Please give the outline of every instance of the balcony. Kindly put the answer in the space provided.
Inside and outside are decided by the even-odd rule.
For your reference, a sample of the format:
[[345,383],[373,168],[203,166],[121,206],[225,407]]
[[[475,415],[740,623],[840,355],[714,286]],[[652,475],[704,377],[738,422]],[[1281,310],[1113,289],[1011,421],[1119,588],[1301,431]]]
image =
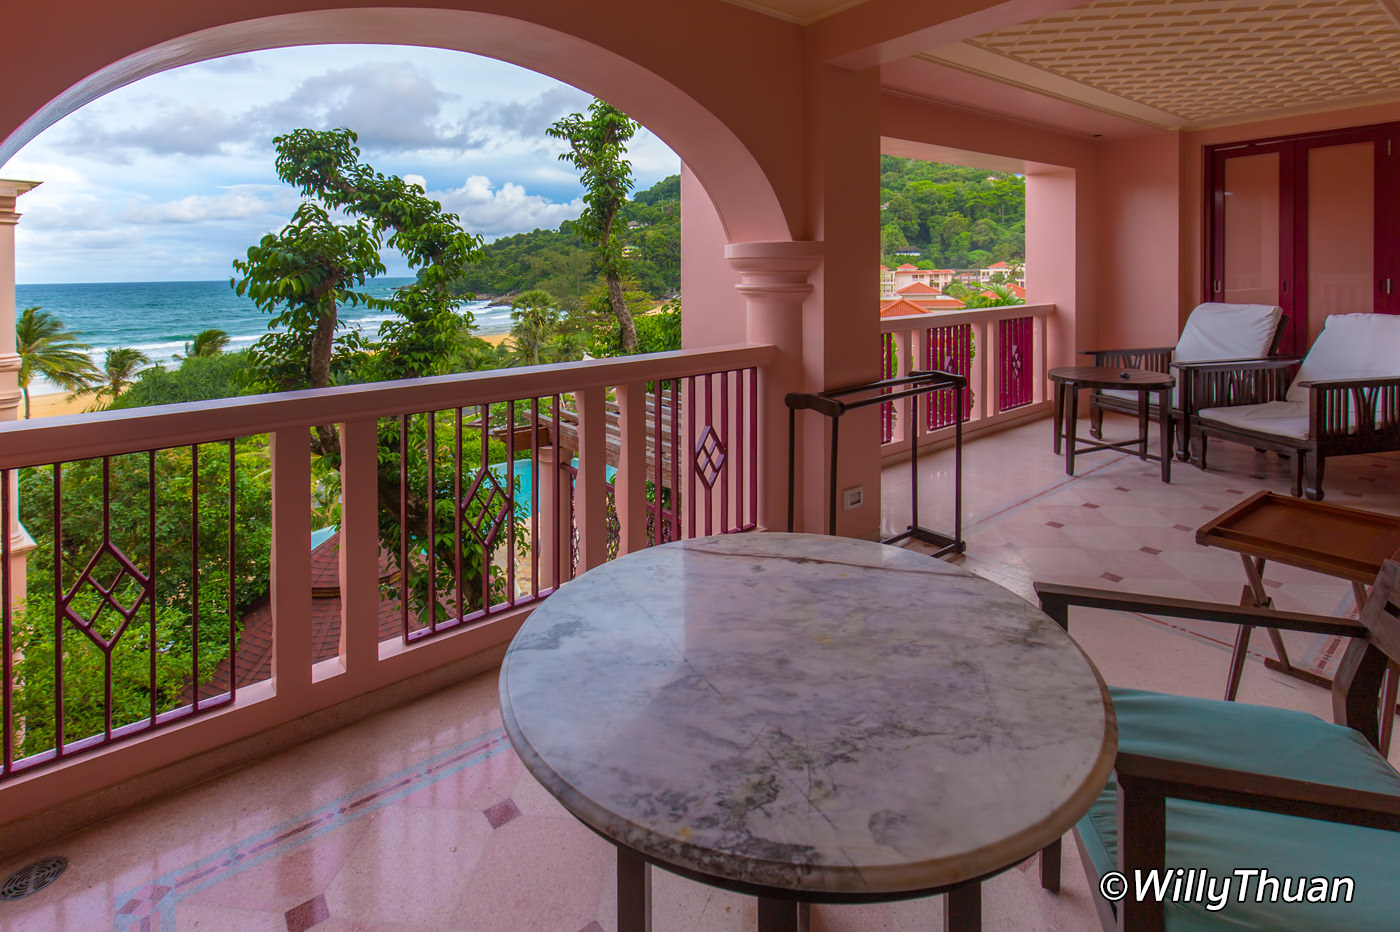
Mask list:
[[[63,812],[70,832],[20,822],[20,830],[43,843],[8,845],[0,877],[45,855],[68,858],[68,870],[52,885],[26,898],[0,904],[0,922],[8,929],[419,929],[544,929],[589,932],[614,928],[610,848],[578,824],[525,774],[501,732],[493,664],[516,611],[545,592],[536,578],[494,617],[478,617],[440,635],[372,641],[362,611],[347,599],[346,619],[361,619],[337,658],[311,665],[306,644],[273,655],[274,680],[241,689],[229,707],[13,777],[10,798],[100,769],[99,792]],[[1085,458],[1073,479],[1050,451],[1049,424],[1041,420],[974,437],[966,446],[965,566],[1026,596],[1034,580],[1235,602],[1244,578],[1238,562],[1194,544],[1194,528],[1258,488],[1287,488],[1282,460],[1223,444],[1209,474],[1182,465],[1165,486],[1153,465],[1116,452]],[[640,386],[665,374],[690,380],[687,398],[704,397],[704,377],[762,364],[764,350],[750,348],[593,367],[545,376],[522,373],[489,396],[470,384],[402,386],[383,392],[375,410],[340,399],[285,399],[259,414],[259,429],[296,440],[288,489],[305,489],[304,425],[332,415],[326,405],[349,404],[361,417],[534,397],[568,387],[579,394],[580,437],[606,419],[602,386],[635,386],[631,410],[643,409]],[[1083,612],[1071,629],[1109,682],[1214,697],[1222,692],[1232,631]],[[1066,846],[1065,888],[1057,896],[1040,890],[1032,863],[1013,868],[986,885],[987,926],[1008,929],[1093,929],[1097,919],[1072,846]],[[656,928],[723,930],[753,928],[753,901],[659,874]],[[203,771],[183,771],[178,781],[211,780],[103,820],[131,791],[115,774],[159,741],[187,756],[204,751]],[[1365,456],[1339,460],[1328,481],[1333,500],[1400,514],[1400,456]],[[878,906],[816,907],[814,928],[844,930],[936,926],[937,899]],[[1285,567],[1271,567],[1267,576],[1280,608],[1343,615],[1350,609],[1348,585]],[[1264,668],[1262,652],[1248,662],[1240,698],[1329,715],[1329,694]],[[921,457],[921,519],[934,526],[949,519],[950,453]],[[883,473],[885,531],[900,531],[908,509],[908,466],[894,462]],[[274,540],[298,556],[274,563],[275,575],[309,574],[304,517]],[[272,740],[286,746],[297,714],[325,729],[327,713],[347,726],[267,757]],[[44,455],[91,455],[104,441],[87,431],[82,448],[61,446],[69,431],[49,428]],[[1294,654],[1323,669],[1335,658],[1329,646],[1304,637],[1289,642]],[[347,562],[373,558],[346,509]],[[593,431],[577,472],[602,487]],[[642,445],[624,429],[622,462],[645,463]],[[453,662],[427,673],[426,651],[450,652]],[[273,603],[292,613],[301,602],[274,586]],[[212,428],[170,423],[186,443]],[[395,677],[416,681],[415,696],[393,692]],[[702,510],[681,523],[687,535],[704,528]],[[633,529],[646,508],[634,497]],[[148,417],[141,446],[153,444]],[[561,555],[555,571],[573,572]],[[373,578],[358,591],[375,595]]]

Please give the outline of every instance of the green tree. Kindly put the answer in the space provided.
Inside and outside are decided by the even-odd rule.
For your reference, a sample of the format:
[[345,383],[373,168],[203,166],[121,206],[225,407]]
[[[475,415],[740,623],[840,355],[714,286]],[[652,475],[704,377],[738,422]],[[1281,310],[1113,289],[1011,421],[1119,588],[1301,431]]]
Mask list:
[[544,290],[534,289],[519,294],[511,303],[512,327],[510,337],[516,359],[524,364],[539,365],[541,361],[541,352],[560,323],[560,312],[554,297]]
[[1008,285],[994,282],[989,284],[970,287],[961,283],[954,282],[945,287],[945,293],[962,301],[969,308],[983,308],[1018,305],[1025,303],[1023,298],[1016,295]]
[[185,357],[204,357],[215,356],[223,353],[229,344],[230,338],[228,333],[215,327],[201,331],[190,341],[185,344]]
[[556,122],[545,131],[549,136],[567,141],[570,150],[560,155],[561,160],[570,162],[580,171],[584,190],[585,210],[574,224],[580,234],[595,245],[598,262],[606,282],[612,312],[618,321],[624,352],[636,352],[637,336],[631,313],[623,296],[622,281],[628,271],[622,243],[614,224],[632,186],[631,166],[625,157],[626,144],[641,125],[606,102],[595,99],[589,108],[589,117],[574,112]]
[[[359,382],[446,374],[467,350],[474,321],[456,287],[470,264],[480,258],[480,238],[461,229],[459,218],[401,178],[384,175],[361,161],[356,134],[347,128],[321,132],[300,128],[275,139],[277,175],[306,197],[282,232],[266,237],[233,266],[244,276],[230,282],[239,295],[247,294],[271,316],[268,333],[252,348],[253,367],[264,388],[323,388],[335,382]],[[478,521],[463,521],[451,496],[427,482],[425,462],[437,455],[435,413],[399,421],[382,420],[379,428],[378,483],[380,544],[396,558],[405,577],[435,581],[429,586],[409,586],[415,615],[436,618],[440,610],[426,603],[433,588],[454,576],[468,603],[504,586],[487,555],[469,539],[473,528],[504,520],[504,499],[486,496],[476,503]],[[396,249],[416,272],[416,280],[383,300],[357,290],[385,269],[379,250]],[[319,485],[332,497],[330,475],[340,467],[339,436],[333,425],[316,426],[312,440]],[[339,309],[350,304],[392,311],[373,341],[353,332],[339,333]],[[444,556],[454,549],[432,546],[443,535],[460,535],[461,550],[477,556],[452,563]],[[436,474],[439,487],[454,471],[446,467]],[[456,462],[457,471],[465,474],[470,460]]]
[[132,384],[110,407],[118,409],[193,402],[233,397],[243,394],[249,389],[250,354],[246,350],[209,356],[186,356],[175,370],[157,366],[142,371]]
[[92,347],[77,340],[78,335],[67,330],[58,317],[34,305],[23,310],[16,324],[16,351],[20,359],[18,382],[23,395],[25,419],[30,417],[30,383],[36,374],[67,391],[80,392],[92,385],[99,377],[99,372],[87,353]]
[[[107,711],[115,728],[182,705],[192,689],[206,682],[232,649],[239,618],[268,591],[271,519],[267,477],[269,462],[266,438],[244,438],[231,449],[224,442],[198,445],[198,467],[191,447],[84,460],[58,466],[22,470],[19,479],[20,505],[37,544],[28,561],[26,596],[16,619],[14,648],[17,661],[15,709],[25,722],[23,754],[38,753],[54,746],[57,707],[56,660],[62,658],[64,734],[68,742],[104,731]],[[55,472],[62,470],[61,538],[54,535]],[[120,563],[117,553],[151,581],[149,589]],[[135,610],[127,623],[112,603]],[[68,604],[65,612],[56,598],[56,588]],[[112,690],[109,704],[105,685],[109,671]]]
[[[230,281],[238,295],[246,295],[271,316],[270,331],[254,345],[253,364],[268,389],[323,388],[340,381],[410,378],[446,372],[463,327],[472,323],[452,285],[479,254],[480,238],[461,230],[458,217],[401,178],[380,173],[361,161],[355,132],[344,128],[328,131],[298,129],[274,139],[277,175],[306,198],[280,233],[267,235],[233,266],[243,276]],[[385,245],[400,252],[418,276],[388,299],[376,299],[357,289],[386,270],[379,252]],[[340,308],[359,305],[395,312],[381,325],[378,340],[370,343],[354,332],[338,333]],[[339,462],[339,440],[332,426],[317,426],[312,450]],[[350,222],[336,222],[330,211],[344,214]]]
[[150,365],[150,358],[143,352],[130,347],[115,347],[106,350],[103,365],[97,378],[84,390],[92,392],[98,405],[115,401],[132,382],[142,368]]

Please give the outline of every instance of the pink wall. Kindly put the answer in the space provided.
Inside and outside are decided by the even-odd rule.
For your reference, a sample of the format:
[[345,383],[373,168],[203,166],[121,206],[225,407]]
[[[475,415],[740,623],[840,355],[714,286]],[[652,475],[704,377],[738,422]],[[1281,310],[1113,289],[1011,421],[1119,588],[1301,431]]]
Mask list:
[[735,287],[741,278],[725,258],[726,235],[715,207],[688,164],[683,163],[681,173],[681,276],[683,303],[683,344],[687,347],[717,346],[743,342],[746,337],[745,302]]
[[1174,346],[1181,328],[1183,300],[1181,277],[1181,170],[1178,134],[1159,133],[1137,138],[1104,142],[1098,146],[1098,302],[1101,309],[1094,347]]

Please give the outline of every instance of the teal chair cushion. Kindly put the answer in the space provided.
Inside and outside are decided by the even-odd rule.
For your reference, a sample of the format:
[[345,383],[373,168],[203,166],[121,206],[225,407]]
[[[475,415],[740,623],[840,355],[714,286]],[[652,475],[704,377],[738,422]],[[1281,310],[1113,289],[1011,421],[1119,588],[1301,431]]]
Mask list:
[[[1214,879],[1219,894],[1224,879],[1230,880],[1229,902],[1218,910],[1208,909],[1209,901],[1166,904],[1166,926],[1172,932],[1249,929],[1283,932],[1337,929],[1393,932],[1400,927],[1400,833],[1187,801],[1168,799],[1166,868],[1199,871],[1192,877]],[[1300,712],[1111,687],[1118,722],[1120,751],[1400,796],[1400,775],[1355,731]],[[1112,779],[1077,828],[1085,849],[1098,875],[1117,869],[1116,780]],[[1297,878],[1329,878],[1353,878],[1351,903],[1305,902],[1320,888]],[[1269,902],[1275,888],[1264,884],[1264,902],[1258,902],[1258,875],[1244,880],[1234,874],[1238,869],[1262,869],[1279,881],[1277,902]],[[1282,902],[1287,893],[1304,894],[1304,902]],[[1246,901],[1239,902],[1241,884],[1248,883]]]

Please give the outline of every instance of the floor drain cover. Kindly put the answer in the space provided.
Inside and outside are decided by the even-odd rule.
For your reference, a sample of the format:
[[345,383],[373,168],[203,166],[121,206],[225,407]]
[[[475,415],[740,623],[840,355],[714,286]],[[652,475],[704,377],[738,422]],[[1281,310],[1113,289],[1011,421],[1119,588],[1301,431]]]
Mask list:
[[35,893],[57,880],[67,867],[68,861],[63,857],[51,857],[37,860],[19,869],[13,873],[0,884],[0,900],[16,900]]

